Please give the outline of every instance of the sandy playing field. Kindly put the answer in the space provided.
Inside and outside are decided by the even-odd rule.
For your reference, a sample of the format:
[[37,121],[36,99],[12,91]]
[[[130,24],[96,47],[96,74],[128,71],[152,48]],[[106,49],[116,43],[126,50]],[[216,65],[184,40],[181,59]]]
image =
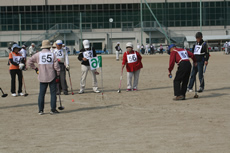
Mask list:
[[[34,70],[30,69],[27,71],[23,72],[25,80],[28,97],[12,97],[10,94],[10,75],[8,71],[7,58],[0,58],[0,86],[5,92],[9,94],[7,98],[0,98],[0,153],[6,153],[18,152],[25,153],[34,153],[53,152],[57,153],[71,152],[88,153],[103,152],[110,153],[133,152],[144,153],[148,152],[165,153],[196,153],[200,152],[205,153],[229,153],[230,147],[230,56],[219,53],[211,53],[210,61],[205,74],[205,92],[199,94],[199,99],[193,99],[194,93],[187,93],[187,100],[183,101],[173,101],[173,79],[168,79],[168,67],[169,55],[159,55],[143,56],[143,63],[144,67],[141,71],[139,83],[139,91],[135,92],[126,92],[126,73],[124,73],[122,83],[122,93],[117,93],[119,82],[121,67],[121,62],[115,61],[115,55],[103,55],[103,78],[105,99],[101,99],[101,93],[97,94],[92,92],[91,79],[91,74],[89,73],[87,79],[86,93],[79,95],[80,71],[80,63],[75,55],[70,57],[71,75],[75,95],[71,95],[68,74],[66,79],[68,83],[70,96],[60,95],[65,109],[60,114],[54,115],[49,115],[50,107],[50,101],[49,88],[47,91],[45,109],[45,114],[41,116],[38,113],[38,109],[37,102],[39,90],[39,83]],[[100,89],[101,89],[101,76],[97,76]],[[176,67],[173,72],[175,73]]]

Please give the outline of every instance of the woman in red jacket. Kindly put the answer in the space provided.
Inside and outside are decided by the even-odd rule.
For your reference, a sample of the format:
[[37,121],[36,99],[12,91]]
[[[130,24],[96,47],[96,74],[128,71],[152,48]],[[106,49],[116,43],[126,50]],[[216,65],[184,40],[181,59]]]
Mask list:
[[[142,58],[140,54],[136,51],[133,50],[133,44],[130,42],[129,41],[126,45],[127,52],[124,53],[123,57],[122,68],[122,72],[124,67],[126,64],[127,76],[127,90],[125,91],[132,91],[132,88],[133,90],[133,91],[137,91],[139,76],[141,67],[142,68],[143,68],[142,61],[141,63]],[[133,88],[132,87],[132,77],[134,76]]]

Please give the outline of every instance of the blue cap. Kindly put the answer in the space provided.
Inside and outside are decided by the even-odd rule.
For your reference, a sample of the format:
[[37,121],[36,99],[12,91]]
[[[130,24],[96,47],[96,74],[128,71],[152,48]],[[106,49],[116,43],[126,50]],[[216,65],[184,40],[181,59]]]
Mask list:
[[168,46],[168,53],[170,56],[170,49],[174,47],[176,47],[176,45],[174,44],[172,44]]
[[14,51],[14,48],[18,48],[21,49],[21,48],[18,44],[14,44],[12,47],[12,51]]
[[175,44],[171,44],[168,48],[170,52],[171,47],[172,48],[177,46]]

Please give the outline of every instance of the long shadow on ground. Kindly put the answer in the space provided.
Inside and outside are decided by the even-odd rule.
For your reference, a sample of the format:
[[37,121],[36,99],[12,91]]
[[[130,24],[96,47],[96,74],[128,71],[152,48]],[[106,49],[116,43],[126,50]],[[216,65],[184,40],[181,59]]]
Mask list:
[[105,109],[115,107],[121,105],[119,104],[116,104],[112,105],[103,106],[93,107],[88,107],[76,109],[75,110],[63,111],[62,114],[65,113],[69,113],[81,111],[96,110]]

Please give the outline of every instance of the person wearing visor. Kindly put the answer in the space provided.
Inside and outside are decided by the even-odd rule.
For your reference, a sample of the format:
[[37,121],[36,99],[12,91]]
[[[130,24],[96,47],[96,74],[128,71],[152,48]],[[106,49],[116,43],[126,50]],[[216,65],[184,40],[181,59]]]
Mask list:
[[[127,90],[125,91],[137,91],[138,89],[138,83],[139,79],[140,69],[143,68],[142,61],[141,63],[142,57],[138,52],[133,50],[133,44],[130,42],[129,41],[126,45],[126,47],[127,51],[123,54],[122,71],[126,65],[127,75]],[[132,79],[134,75],[134,79],[133,86],[132,88]]]
[[197,65],[196,63],[196,59],[193,53],[187,51],[187,50],[180,48],[176,48],[176,46],[175,44],[171,44],[168,48],[168,53],[170,56],[169,66],[168,70],[169,72],[168,77],[171,78],[172,76],[172,71],[176,62],[178,65],[178,67],[175,78],[174,79],[174,94],[176,97],[172,100],[185,100],[187,88],[187,85],[188,83],[191,70],[191,64],[189,60],[189,57],[192,58],[195,67]]
[[11,92],[13,97],[15,97],[17,96],[15,87],[16,73],[18,76],[18,95],[20,96],[24,96],[24,94],[22,92],[22,68],[23,70],[25,66],[25,62],[24,59],[20,53],[19,52],[21,48],[18,44],[14,44],[12,47],[12,51],[9,55],[10,66],[9,69],[11,77]]
[[197,67],[193,67],[189,84],[187,91],[192,92],[193,87],[197,73],[198,71],[199,73],[200,89],[199,88],[198,92],[203,92],[204,88],[204,78],[203,73],[204,65],[208,65],[209,56],[209,52],[207,43],[203,40],[203,36],[201,32],[197,32],[195,36],[196,38],[196,43],[193,47],[192,52],[194,54],[197,61]]
[[61,90],[60,90],[61,88],[65,95],[68,95],[68,92],[66,78],[66,71],[69,71],[70,68],[69,63],[68,54],[66,50],[62,48],[62,40],[57,40],[56,43],[56,47],[53,51],[53,52],[57,57],[60,68],[61,69],[60,74],[60,79],[59,88],[57,88],[57,93],[58,95],[60,91],[61,92]]

